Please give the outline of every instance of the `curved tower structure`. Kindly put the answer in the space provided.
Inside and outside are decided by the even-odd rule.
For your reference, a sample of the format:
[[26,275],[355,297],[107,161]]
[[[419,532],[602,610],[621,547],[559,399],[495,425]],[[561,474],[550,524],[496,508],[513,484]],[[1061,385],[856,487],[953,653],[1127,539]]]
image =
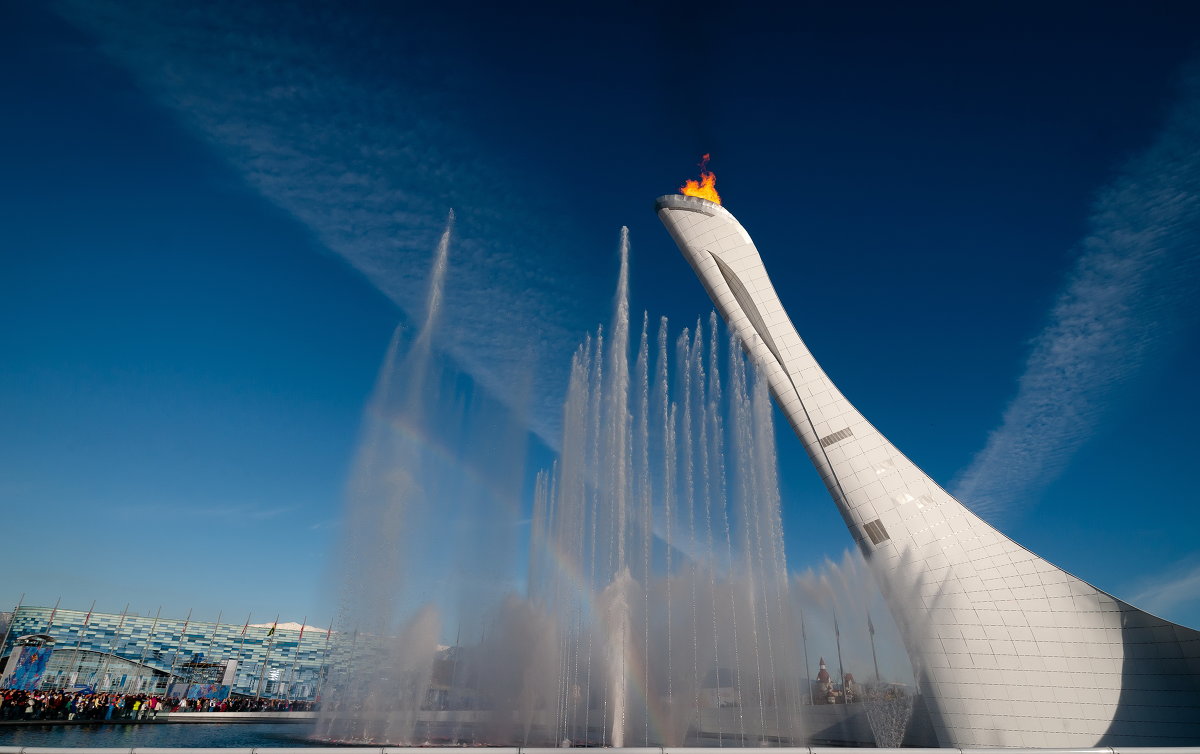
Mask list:
[[1143,612],[1080,580],[1010,540],[951,496],[887,440],[836,388],[807,349],[782,306],[753,241],[730,212],[710,200],[670,194],[656,200],[658,215],[698,276],[723,317],[756,362],[877,578],[903,635],[941,746],[1086,747],[1115,744],[1149,746],[1200,744],[1200,633]]

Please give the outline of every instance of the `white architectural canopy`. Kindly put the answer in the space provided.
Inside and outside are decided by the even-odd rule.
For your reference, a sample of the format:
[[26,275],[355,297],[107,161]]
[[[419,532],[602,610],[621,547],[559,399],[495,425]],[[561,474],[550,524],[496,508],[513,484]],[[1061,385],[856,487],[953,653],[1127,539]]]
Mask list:
[[784,310],[751,237],[725,208],[705,199],[672,194],[657,199],[657,212],[731,329],[737,333],[806,450],[876,576],[905,639],[941,746],[1089,747],[1119,745],[1168,746],[1200,744],[1200,634],[1134,608],[1066,572],[1010,540],[947,493],[873,427],[837,389],[808,350]]

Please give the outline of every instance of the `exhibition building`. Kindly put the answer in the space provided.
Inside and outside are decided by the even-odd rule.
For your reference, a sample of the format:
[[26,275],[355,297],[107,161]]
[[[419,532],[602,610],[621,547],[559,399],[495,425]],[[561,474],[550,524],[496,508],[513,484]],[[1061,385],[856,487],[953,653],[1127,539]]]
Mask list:
[[331,630],[293,623],[237,624],[130,614],[116,614],[19,605],[12,614],[0,652],[0,687],[12,689],[58,689],[91,692],[140,693],[193,698],[245,697],[310,700],[316,698],[331,651]]

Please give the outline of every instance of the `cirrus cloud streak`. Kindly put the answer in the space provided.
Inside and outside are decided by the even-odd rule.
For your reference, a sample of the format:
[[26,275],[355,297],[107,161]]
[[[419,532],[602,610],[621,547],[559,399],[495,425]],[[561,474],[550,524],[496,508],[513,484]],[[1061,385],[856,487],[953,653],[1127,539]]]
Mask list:
[[1127,164],[1121,174],[1097,199],[1077,260],[1051,310],[1046,324],[1034,340],[1014,397],[982,449],[956,481],[955,494],[984,517],[995,518],[1030,505],[1065,468],[1075,453],[1094,433],[1133,376],[1146,366],[1161,359],[1179,325],[1195,307],[1195,282],[1200,265],[1200,65],[1183,75],[1179,100],[1154,143]]

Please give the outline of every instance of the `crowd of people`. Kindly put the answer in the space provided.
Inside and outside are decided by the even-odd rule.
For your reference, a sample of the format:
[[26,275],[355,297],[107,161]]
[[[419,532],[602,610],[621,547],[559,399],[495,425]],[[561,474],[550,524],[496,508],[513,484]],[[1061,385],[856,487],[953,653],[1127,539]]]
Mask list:
[[315,702],[297,700],[245,698],[213,699],[190,699],[141,694],[90,693],[59,691],[9,691],[0,691],[0,720],[10,721],[21,720],[89,720],[100,721],[125,720],[154,720],[163,715],[187,712],[267,712],[312,711],[318,708]]

